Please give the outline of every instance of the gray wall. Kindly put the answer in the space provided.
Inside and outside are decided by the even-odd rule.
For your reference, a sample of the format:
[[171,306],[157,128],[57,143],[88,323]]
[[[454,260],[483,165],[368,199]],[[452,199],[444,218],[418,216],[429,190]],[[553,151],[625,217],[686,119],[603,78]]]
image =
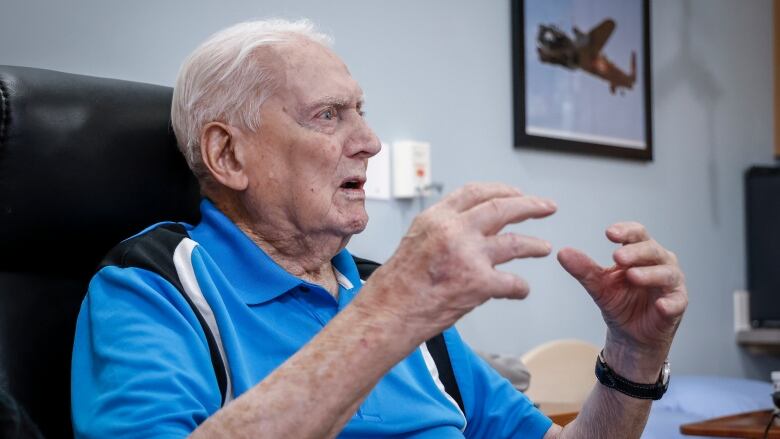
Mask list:
[[[583,248],[603,263],[609,263],[612,249],[602,231],[615,220],[634,219],[644,222],[659,240],[677,252],[688,277],[690,306],[672,351],[675,372],[765,377],[769,368],[780,369],[778,359],[753,357],[742,352],[733,342],[731,292],[745,284],[742,173],[749,164],[771,162],[772,126],[772,27],[771,0],[655,0],[652,7],[655,161],[646,163],[513,149],[509,0],[473,1],[299,1],[295,2],[235,0],[222,2],[85,0],[81,1],[0,0],[0,63],[40,67],[171,85],[182,58],[211,32],[238,21],[269,16],[310,17],[335,36],[336,47],[366,91],[368,119],[385,142],[411,137],[433,142],[433,176],[450,190],[470,181],[499,180],[557,200],[560,210],[553,218],[512,227],[551,240],[556,248],[568,245]],[[519,354],[542,342],[561,337],[578,337],[600,344],[605,330],[600,315],[588,297],[552,258],[510,263],[504,268],[525,275],[533,287],[532,295],[523,302],[492,301],[464,318],[458,325],[465,338],[481,350]],[[415,203],[369,201],[368,207],[372,220],[366,232],[352,241],[351,248],[355,253],[385,261],[419,208]]]

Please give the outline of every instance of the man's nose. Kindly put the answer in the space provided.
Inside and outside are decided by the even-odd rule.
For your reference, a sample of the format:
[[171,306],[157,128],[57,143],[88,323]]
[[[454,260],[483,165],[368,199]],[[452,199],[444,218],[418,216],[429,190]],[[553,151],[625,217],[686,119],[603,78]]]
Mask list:
[[348,155],[353,156],[358,155],[365,158],[371,157],[377,154],[381,148],[381,142],[362,116],[355,119],[355,126],[348,142]]

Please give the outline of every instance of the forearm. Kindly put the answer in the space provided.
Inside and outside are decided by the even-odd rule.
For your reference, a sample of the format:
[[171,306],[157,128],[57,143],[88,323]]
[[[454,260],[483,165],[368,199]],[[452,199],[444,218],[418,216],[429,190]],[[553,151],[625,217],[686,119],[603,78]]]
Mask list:
[[617,438],[626,439],[639,438],[643,431],[651,405],[650,401],[633,398],[603,386],[597,383],[584,405],[580,413],[573,422],[545,437],[545,439],[568,439],[579,438],[598,439],[602,438],[607,439]]
[[394,365],[410,353],[420,342],[408,333],[401,322],[391,316],[369,315],[370,307],[361,304],[359,296],[353,304],[344,309],[311,341],[260,383],[210,417],[192,434],[192,438],[232,437],[237,438],[282,437],[311,438],[331,437],[338,434],[379,379]]
[[[552,429],[547,438],[565,439],[570,438],[640,438],[647,420],[652,401],[628,396],[618,391],[596,383],[577,418],[563,429]],[[657,381],[666,356],[665,350],[643,352],[623,346],[609,337],[604,352],[606,362],[620,375],[634,382],[653,383]]]

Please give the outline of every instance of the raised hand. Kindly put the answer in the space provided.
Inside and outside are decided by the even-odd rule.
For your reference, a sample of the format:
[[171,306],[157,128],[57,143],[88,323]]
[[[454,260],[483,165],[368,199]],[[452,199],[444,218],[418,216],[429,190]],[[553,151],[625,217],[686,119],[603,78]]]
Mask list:
[[508,224],[521,222],[528,219],[545,217],[555,212],[556,206],[552,201],[523,194],[509,186],[501,184],[470,184],[456,191],[422,213],[415,219],[394,256],[373,275],[364,288],[367,292],[378,290],[372,302],[376,312],[392,312],[428,336],[432,336],[455,323],[464,314],[491,298],[524,298],[529,292],[528,284],[520,276],[496,270],[496,265],[518,258],[547,256],[551,250],[550,244],[542,239],[514,233],[498,233]]
[[633,222],[616,223],[606,230],[608,240],[623,245],[613,253],[614,265],[608,268],[602,267],[582,252],[571,248],[562,249],[558,254],[558,260],[565,269],[582,284],[600,309],[608,328],[606,353],[614,356],[630,354],[631,368],[643,363],[651,366],[649,376],[659,367],[668,352],[672,339],[687,306],[687,293],[682,272],[675,255],[650,237],[643,225]]

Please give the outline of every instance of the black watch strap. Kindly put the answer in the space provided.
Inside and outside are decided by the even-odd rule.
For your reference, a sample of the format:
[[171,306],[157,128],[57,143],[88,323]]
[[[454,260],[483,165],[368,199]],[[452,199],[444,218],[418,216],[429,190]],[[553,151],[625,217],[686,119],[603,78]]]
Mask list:
[[597,358],[595,369],[596,376],[598,380],[602,385],[616,390],[629,396],[640,399],[659,400],[664,394],[668,388],[670,377],[670,369],[668,359],[664,364],[662,370],[656,383],[647,384],[637,383],[631,381],[615,373],[604,360],[602,351]]

